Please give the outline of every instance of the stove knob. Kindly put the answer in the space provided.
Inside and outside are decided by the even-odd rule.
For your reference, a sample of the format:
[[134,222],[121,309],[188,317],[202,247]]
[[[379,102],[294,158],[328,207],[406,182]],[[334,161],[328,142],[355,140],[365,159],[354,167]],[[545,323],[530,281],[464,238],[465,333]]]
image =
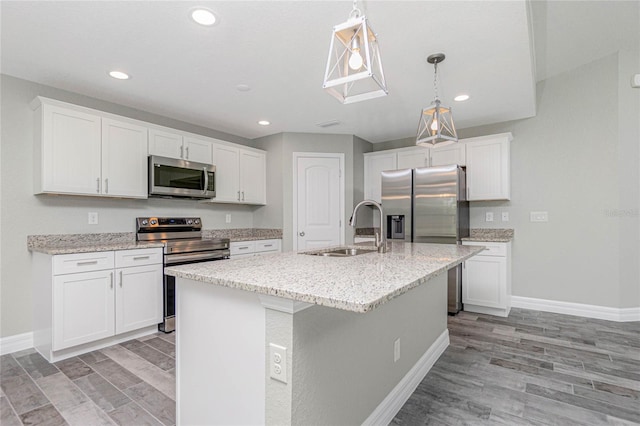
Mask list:
[[194,222],[190,219],[187,220],[187,225],[192,225],[193,223]]
[[155,225],[157,224],[157,220],[156,219],[152,219],[150,223],[152,224],[150,225]]
[[195,219],[194,222],[196,225],[200,224],[200,220],[199,219]]
[[148,225],[148,221],[149,220],[146,219],[142,220],[141,224],[144,226],[147,226]]

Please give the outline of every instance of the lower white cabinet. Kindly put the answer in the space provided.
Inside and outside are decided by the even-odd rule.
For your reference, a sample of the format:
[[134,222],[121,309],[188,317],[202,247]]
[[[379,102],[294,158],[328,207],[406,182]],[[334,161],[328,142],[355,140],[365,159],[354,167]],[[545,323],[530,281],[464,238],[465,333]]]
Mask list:
[[278,252],[281,252],[281,239],[269,239],[267,240],[258,240],[250,241],[230,242],[230,257],[234,259]]
[[462,241],[462,245],[486,246],[485,250],[464,262],[462,288],[462,300],[465,311],[475,312],[506,317],[509,313],[511,306],[511,243]]
[[[163,279],[162,248],[128,250],[58,255],[51,256],[34,252],[34,347],[51,362],[116,343],[111,338],[129,339],[135,337],[130,333],[151,327],[152,332],[162,319],[162,289]],[[90,345],[98,340],[102,345],[95,347]]]

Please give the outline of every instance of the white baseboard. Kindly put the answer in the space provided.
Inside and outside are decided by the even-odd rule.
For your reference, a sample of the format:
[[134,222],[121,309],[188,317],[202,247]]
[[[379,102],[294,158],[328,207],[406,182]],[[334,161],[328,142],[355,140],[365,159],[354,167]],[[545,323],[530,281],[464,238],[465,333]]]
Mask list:
[[33,333],[31,332],[0,338],[0,355],[3,355],[27,349],[34,347],[33,338]]
[[512,307],[557,313],[620,322],[625,322],[640,321],[640,307],[628,308],[614,308],[601,306],[541,299],[531,298],[516,296],[511,296],[511,303]]
[[448,329],[442,333],[419,360],[363,423],[363,425],[386,425],[390,423],[424,378],[443,352],[444,352],[449,345],[449,334]]

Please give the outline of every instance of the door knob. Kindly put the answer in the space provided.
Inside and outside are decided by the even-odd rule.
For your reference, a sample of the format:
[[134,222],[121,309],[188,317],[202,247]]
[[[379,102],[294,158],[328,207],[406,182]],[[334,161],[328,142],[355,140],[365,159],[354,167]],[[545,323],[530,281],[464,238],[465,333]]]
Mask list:
[[299,236],[304,237],[305,236],[305,232],[304,231],[300,231],[302,232],[299,232]]

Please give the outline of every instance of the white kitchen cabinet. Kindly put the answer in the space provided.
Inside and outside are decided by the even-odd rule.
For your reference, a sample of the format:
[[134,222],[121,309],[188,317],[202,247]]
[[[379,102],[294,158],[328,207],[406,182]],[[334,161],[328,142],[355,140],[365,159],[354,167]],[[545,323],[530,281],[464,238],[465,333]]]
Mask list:
[[468,201],[492,200],[510,200],[510,143],[513,136],[509,133],[500,134],[469,139],[465,139],[466,152]]
[[388,170],[397,170],[397,153],[393,152],[379,151],[381,152],[369,153],[364,154],[364,198],[367,199],[381,202],[381,172]]
[[429,166],[430,149],[425,147],[418,147],[411,150],[405,151],[401,151],[397,153],[397,169],[420,168]]
[[511,305],[511,243],[477,242],[463,241],[462,245],[486,246],[485,250],[464,262],[462,288],[462,300],[465,311],[475,312],[506,317],[509,313]]
[[184,136],[169,129],[150,128],[149,133],[149,155],[154,155],[171,158],[197,162],[207,164],[213,164],[213,143],[210,141],[190,136]]
[[35,99],[33,105],[36,111],[34,181],[35,194],[46,193],[139,198],[147,198],[146,181],[147,129],[128,121],[102,117],[98,111],[39,97]]
[[162,318],[162,291],[163,279],[162,248],[128,250],[56,255],[51,256],[39,253],[33,254],[34,278],[34,347],[51,362],[126,340],[154,332]]
[[441,147],[430,148],[429,153],[430,157],[429,166],[431,167],[455,164],[462,166],[466,166],[466,144],[461,142]]
[[233,259],[280,252],[281,250],[281,239],[269,239],[267,240],[237,241],[230,243],[230,257]]
[[213,163],[216,167],[216,197],[209,201],[216,202],[243,204],[254,204],[261,205],[266,204],[266,152],[259,150],[241,148],[236,145],[214,144],[213,151]]

